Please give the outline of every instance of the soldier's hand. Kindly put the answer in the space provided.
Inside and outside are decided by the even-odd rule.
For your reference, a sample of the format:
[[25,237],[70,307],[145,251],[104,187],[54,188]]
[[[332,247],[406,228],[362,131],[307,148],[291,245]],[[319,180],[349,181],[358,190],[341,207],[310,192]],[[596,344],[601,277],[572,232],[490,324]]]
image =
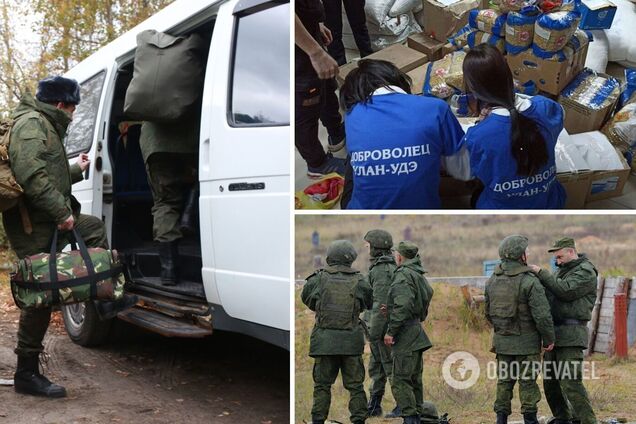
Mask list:
[[385,335],[384,338],[384,344],[389,347],[390,347],[394,344],[394,340],[393,336],[387,335]]
[[81,153],[77,159],[77,163],[82,171],[83,172],[88,168],[91,162],[88,155],[89,154]]
[[320,79],[330,79],[336,77],[339,72],[338,64],[326,51],[322,49],[318,49],[316,54],[309,56],[313,67],[317,74]]
[[71,214],[64,222],[58,225],[58,230],[65,231],[69,231],[73,229],[74,225],[74,218],[72,214]]
[[553,343],[548,346],[543,348],[543,349],[545,352],[549,352],[553,350],[554,346],[554,343]]
[[540,267],[536,265],[531,264],[527,266],[534,272],[537,273],[539,273],[541,269]]

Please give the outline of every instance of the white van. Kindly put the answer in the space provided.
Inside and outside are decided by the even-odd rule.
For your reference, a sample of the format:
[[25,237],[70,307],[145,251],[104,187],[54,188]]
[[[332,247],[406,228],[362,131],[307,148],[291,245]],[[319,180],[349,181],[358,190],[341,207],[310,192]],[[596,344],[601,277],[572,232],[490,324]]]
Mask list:
[[[290,9],[289,0],[178,0],[81,62],[65,75],[80,82],[82,98],[64,143],[71,163],[81,153],[88,153],[92,162],[83,180],[73,186],[73,193],[82,205],[82,212],[99,217],[105,222],[112,248],[119,251],[127,273],[126,292],[136,294],[140,300],[137,306],[119,314],[118,318],[170,337],[204,337],[216,329],[243,333],[289,350],[290,294],[290,168]],[[132,76],[137,34],[148,28],[178,36],[198,32],[209,44],[202,97],[199,150],[199,233],[181,241],[180,249],[181,284],[170,287],[162,286],[159,279],[159,259],[152,238],[152,199],[139,146],[139,123],[129,122],[123,112],[124,97]],[[71,339],[82,345],[93,345],[105,341],[111,322],[98,320],[92,303],[63,307],[65,327]]]

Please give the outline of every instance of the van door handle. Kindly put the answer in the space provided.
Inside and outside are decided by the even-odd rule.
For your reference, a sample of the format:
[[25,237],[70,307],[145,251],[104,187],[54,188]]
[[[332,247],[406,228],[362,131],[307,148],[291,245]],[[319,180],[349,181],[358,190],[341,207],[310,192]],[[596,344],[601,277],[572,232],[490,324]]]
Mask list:
[[206,138],[202,143],[200,151],[201,171],[202,174],[208,174],[210,169],[210,139]]
[[242,183],[233,183],[228,186],[229,191],[237,191],[258,190],[264,190],[265,188],[265,184],[264,182],[252,183],[240,182]]

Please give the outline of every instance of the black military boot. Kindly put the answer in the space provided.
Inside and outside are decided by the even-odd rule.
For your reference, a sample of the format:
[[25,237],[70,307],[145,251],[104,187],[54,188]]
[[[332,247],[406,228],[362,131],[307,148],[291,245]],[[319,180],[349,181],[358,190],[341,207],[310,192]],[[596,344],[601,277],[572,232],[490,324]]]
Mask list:
[[393,410],[386,414],[384,418],[399,418],[401,415],[401,410],[399,406],[395,406],[395,407]]
[[414,416],[409,416],[403,417],[403,424],[421,424],[420,416],[418,415],[412,415]]
[[497,419],[496,424],[507,424],[508,419],[508,415],[501,413],[497,413]]
[[17,367],[14,377],[14,389],[17,393],[54,398],[59,398],[66,397],[66,391],[64,387],[51,383],[47,378],[40,374],[39,367],[38,356],[24,356],[18,355]]
[[382,414],[381,402],[382,400],[382,395],[372,395],[369,401],[368,406],[368,413],[370,417],[381,416]]
[[309,423],[307,424],[324,424],[325,420],[315,419],[312,418],[312,421]]
[[115,301],[94,301],[95,308],[99,316],[100,320],[105,320],[113,318],[120,312],[129,308],[135,305],[138,301],[138,296],[130,294],[125,294],[122,298]]
[[535,412],[528,412],[523,414],[524,422],[524,424],[539,424],[537,417],[537,413]]
[[178,241],[174,241],[170,242],[159,242],[159,254],[161,266],[161,270],[160,274],[161,284],[167,286],[172,286],[178,284],[179,280],[179,275],[178,262],[179,258],[178,247]]
[[197,185],[191,189],[188,193],[182,214],[180,219],[179,228],[184,235],[190,235],[195,233],[198,213],[199,190]]

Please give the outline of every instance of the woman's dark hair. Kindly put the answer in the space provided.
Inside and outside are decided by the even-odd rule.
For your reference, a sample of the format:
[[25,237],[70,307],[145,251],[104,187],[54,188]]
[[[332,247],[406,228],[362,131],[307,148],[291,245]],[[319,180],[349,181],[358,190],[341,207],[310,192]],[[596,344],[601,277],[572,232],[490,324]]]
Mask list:
[[396,66],[389,62],[381,60],[362,59],[357,62],[358,66],[346,76],[344,83],[340,89],[340,102],[342,107],[348,112],[358,103],[365,103],[369,102],[374,91],[380,88],[392,85],[399,87],[407,93],[411,95],[411,78],[397,68]]
[[512,74],[501,52],[496,48],[487,44],[481,44],[469,51],[466,56],[463,63],[463,71],[465,87],[484,107],[502,107],[510,111],[511,125],[511,145],[512,153],[517,165],[517,174],[524,176],[529,176],[534,174],[548,162],[549,157],[546,142],[537,125],[533,120],[524,116],[515,109],[515,98]]

